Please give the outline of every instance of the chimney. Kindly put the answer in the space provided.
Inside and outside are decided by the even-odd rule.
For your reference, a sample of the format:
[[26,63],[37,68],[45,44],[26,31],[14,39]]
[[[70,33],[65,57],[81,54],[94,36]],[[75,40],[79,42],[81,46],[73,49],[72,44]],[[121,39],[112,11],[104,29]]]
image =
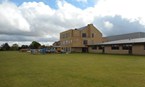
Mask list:
[[93,24],[88,24],[88,26],[93,26]]

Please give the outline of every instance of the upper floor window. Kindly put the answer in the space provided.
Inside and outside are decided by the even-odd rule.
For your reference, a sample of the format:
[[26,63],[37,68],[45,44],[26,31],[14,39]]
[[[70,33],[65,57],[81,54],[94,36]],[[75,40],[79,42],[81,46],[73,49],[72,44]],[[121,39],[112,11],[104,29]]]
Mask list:
[[70,33],[63,33],[65,34],[61,34],[60,37],[64,39],[65,38],[66,38],[70,37]]
[[86,37],[86,33],[82,33],[82,37],[85,38]]
[[94,38],[94,33],[92,33],[92,38]]
[[65,38],[65,34],[60,35],[63,36],[60,38]]
[[85,45],[89,44],[88,43],[87,40],[84,40],[83,43]]
[[66,33],[66,38],[70,37],[70,33]]

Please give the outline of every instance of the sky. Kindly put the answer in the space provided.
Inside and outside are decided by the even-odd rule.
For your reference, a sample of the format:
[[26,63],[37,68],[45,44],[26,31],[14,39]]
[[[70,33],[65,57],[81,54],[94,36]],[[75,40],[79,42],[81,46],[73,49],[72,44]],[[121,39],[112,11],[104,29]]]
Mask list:
[[145,32],[145,10],[144,12],[145,4],[145,0],[0,0],[0,44],[2,44],[6,42],[12,44],[16,43],[21,45],[24,44],[29,44],[33,41],[37,41],[41,43],[41,44],[50,45],[54,42],[59,40],[59,33],[66,30],[71,29],[79,28],[87,25],[88,24],[93,24],[98,30],[102,32],[103,36],[108,36],[122,34],[136,32]]

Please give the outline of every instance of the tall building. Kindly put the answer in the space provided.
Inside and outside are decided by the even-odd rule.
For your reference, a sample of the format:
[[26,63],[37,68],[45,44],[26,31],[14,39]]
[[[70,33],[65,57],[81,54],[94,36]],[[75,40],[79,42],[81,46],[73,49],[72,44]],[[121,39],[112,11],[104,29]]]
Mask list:
[[65,52],[88,52],[88,45],[90,44],[101,43],[103,41],[102,34],[96,27],[95,28],[93,24],[88,24],[87,26],[79,28],[73,29],[68,30],[60,33],[60,45]]

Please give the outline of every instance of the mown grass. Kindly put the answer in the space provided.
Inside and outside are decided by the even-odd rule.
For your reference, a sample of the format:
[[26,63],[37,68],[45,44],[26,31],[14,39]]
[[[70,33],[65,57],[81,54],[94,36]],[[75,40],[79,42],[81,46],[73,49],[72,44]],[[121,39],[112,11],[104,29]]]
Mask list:
[[37,55],[33,55],[28,53],[12,52],[0,52],[0,87],[145,87],[145,56],[140,56],[118,55],[113,55],[93,54],[55,54]]

